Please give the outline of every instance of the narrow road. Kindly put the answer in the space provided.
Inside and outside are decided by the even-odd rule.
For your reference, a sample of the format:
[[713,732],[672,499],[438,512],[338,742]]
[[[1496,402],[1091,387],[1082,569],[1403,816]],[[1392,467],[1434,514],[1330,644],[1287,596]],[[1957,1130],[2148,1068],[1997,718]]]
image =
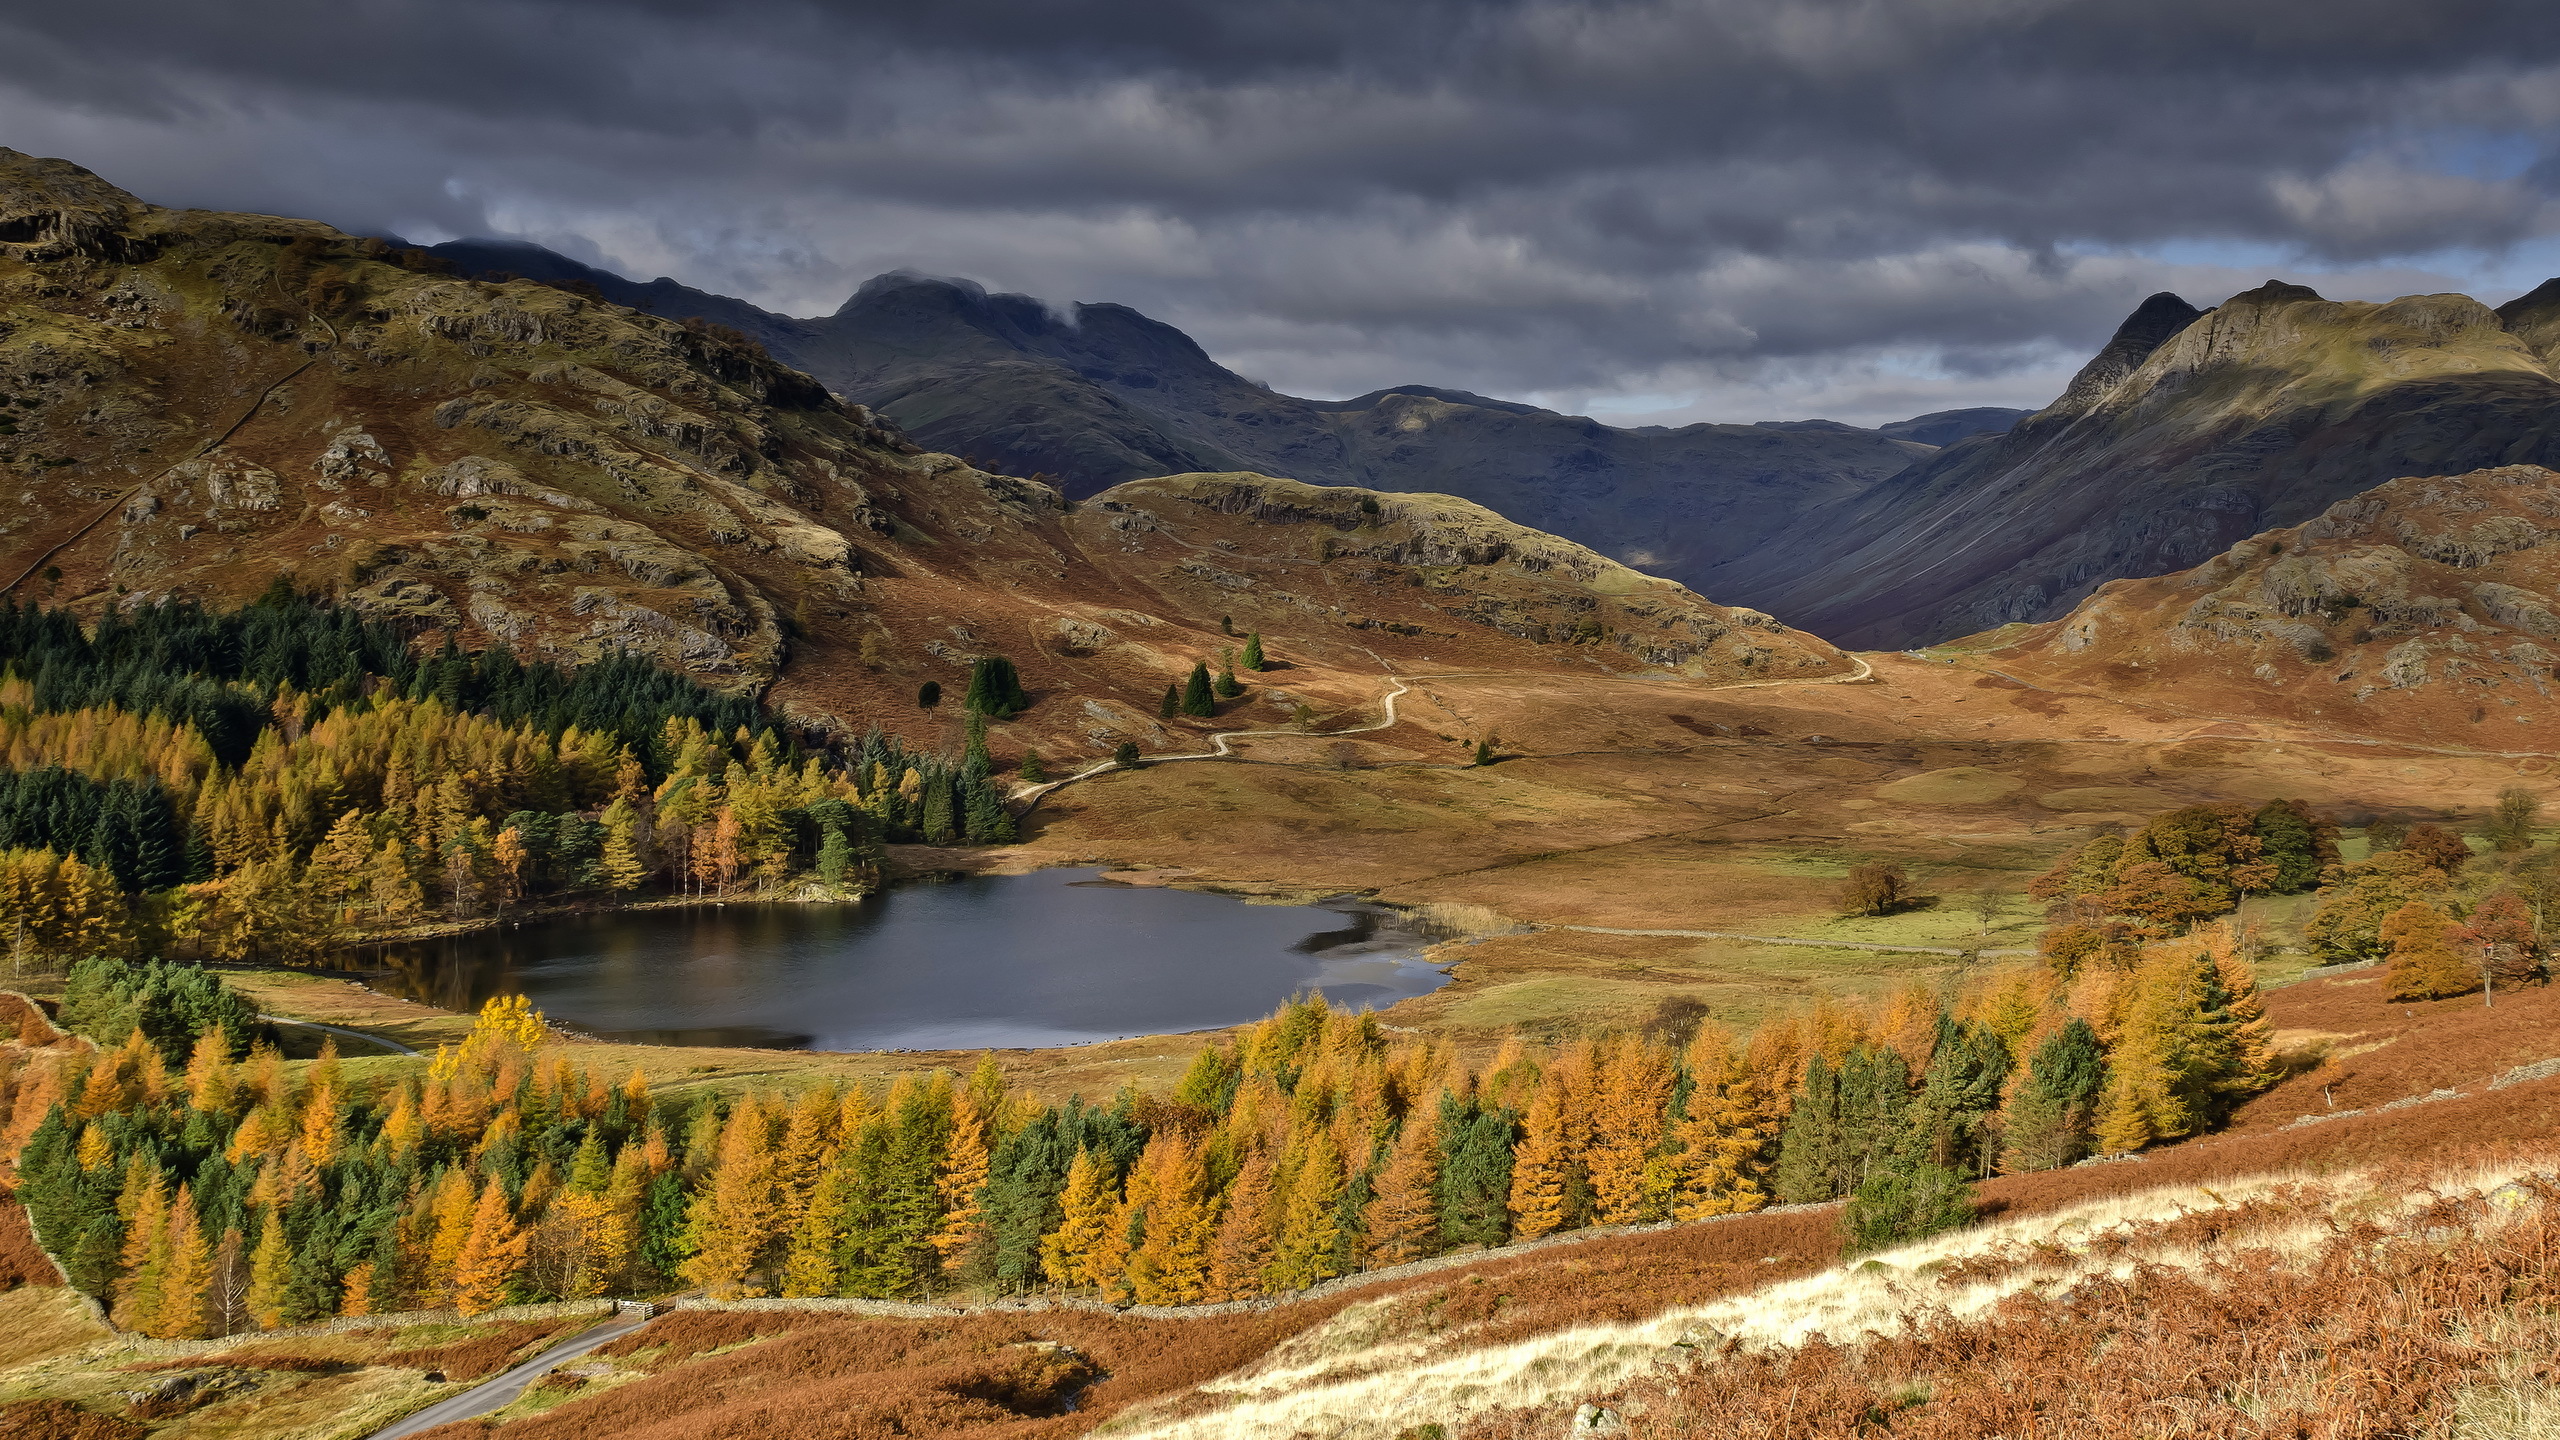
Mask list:
[[420,1057],[423,1053],[382,1036],[338,1026],[260,1013],[256,1018],[271,1023],[314,1029],[383,1047],[399,1056]]
[[463,1393],[447,1399],[373,1433],[368,1440],[395,1440],[440,1426],[477,1417],[503,1407],[518,1398],[529,1385],[558,1366],[578,1358],[649,1323],[649,1316],[617,1317],[568,1340]]

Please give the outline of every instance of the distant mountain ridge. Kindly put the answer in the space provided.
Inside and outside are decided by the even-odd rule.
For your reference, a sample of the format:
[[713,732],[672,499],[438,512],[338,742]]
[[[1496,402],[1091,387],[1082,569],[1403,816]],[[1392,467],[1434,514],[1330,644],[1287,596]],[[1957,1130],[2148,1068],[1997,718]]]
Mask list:
[[2255,533],[2308,520],[2340,501],[2400,476],[2452,474],[2503,466],[2560,463],[2560,281],[2494,310],[2462,294],[2411,296],[2385,303],[2327,301],[2306,287],[2273,281],[2206,311],[2165,293],[2146,300],[2053,404],[1994,438],[1975,437],[1942,450],[1884,484],[1811,508],[1789,546],[1744,553],[1693,582],[1855,647],[1909,646],[2013,622],[2054,620],[2107,580],[2157,575],[2195,565]]
[[1047,478],[1075,498],[1133,478],[1192,472],[1251,471],[1314,483],[1460,495],[1520,523],[1570,537],[1631,565],[1683,581],[1789,536],[1809,508],[1844,504],[1965,435],[2002,430],[2026,412],[1998,409],[1949,410],[1873,430],[1826,421],[1626,428],[1448,388],[1410,384],[1333,402],[1282,395],[1224,368],[1181,331],[1119,304],[1079,304],[1062,311],[1029,296],[990,293],[972,283],[896,273],[871,279],[831,316],[797,320],[661,279],[644,285],[527,244],[472,240],[432,248],[465,272],[592,285],[609,300],[673,319],[696,315],[752,334],[776,356],[892,421],[921,445],[965,456],[991,470]]

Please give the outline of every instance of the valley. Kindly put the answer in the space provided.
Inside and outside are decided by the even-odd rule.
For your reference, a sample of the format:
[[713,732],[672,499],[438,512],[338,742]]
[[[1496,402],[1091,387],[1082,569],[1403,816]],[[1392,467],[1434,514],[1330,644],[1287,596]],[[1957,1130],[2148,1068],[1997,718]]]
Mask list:
[[[368,1436],[644,1297],[675,1307],[439,1436],[847,1433],[1496,1437],[1706,1432],[1816,1385],[1829,1431],[1954,1435],[1982,1421],[1963,1325],[2064,1292],[2107,1296],[2116,1319],[2048,1318],[2079,1350],[2036,1373],[2044,1414],[2153,1383],[2107,1357],[2229,1304],[2222,1235],[2277,1234],[2303,1275],[2396,1317],[2377,1258],[2473,1282],[2498,1243],[2549,1228],[2553,725],[2549,298],[2338,303],[2277,283],[2208,311],[2155,295],[2046,410],[1949,412],[1871,431],[1819,422],[1630,431],[1432,386],[1319,403],[1264,392],[1146,316],[893,276],[824,324],[484,249],[420,250],[302,220],[155,207],[76,166],[0,151],[0,548],[17,580],[0,604],[1,1306],[28,1334],[0,1367],[0,1437]],[[2210,1413],[2332,1415],[2358,1351],[2310,1323],[2268,1328],[2266,1356],[2316,1379]],[[2414,1425],[2522,1384],[2475,1344],[2393,1415]],[[2183,1278],[2155,1291],[2086,1256],[2098,1237]],[[1396,930],[1393,977],[1342,967],[1379,923]],[[1950,1292],[1930,1349],[1897,1324]]]

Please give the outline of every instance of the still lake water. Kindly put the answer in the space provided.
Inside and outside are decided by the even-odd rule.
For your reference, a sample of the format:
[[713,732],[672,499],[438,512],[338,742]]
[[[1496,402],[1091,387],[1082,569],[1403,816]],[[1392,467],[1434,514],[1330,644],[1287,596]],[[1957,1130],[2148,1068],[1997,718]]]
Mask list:
[[1018,876],[980,876],[898,886],[856,904],[734,904],[583,917],[385,949],[377,989],[464,1011],[494,994],[522,992],[557,1023],[598,1037],[663,1044],[737,1045],[821,1050],[962,1049],[1068,1045],[1245,1023],[1310,988],[1343,1005],[1378,1007],[1438,988],[1448,977],[1419,956],[1434,939],[1384,908],[1343,900],[1312,906],[1249,905],[1228,896],[1103,882],[1096,869],[1051,869]]

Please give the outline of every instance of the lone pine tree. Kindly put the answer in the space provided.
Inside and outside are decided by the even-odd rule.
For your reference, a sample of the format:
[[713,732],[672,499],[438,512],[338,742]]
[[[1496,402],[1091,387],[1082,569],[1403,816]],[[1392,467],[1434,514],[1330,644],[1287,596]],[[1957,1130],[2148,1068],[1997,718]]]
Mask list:
[[1182,688],[1179,700],[1180,713],[1188,717],[1203,718],[1215,715],[1215,697],[1209,672],[1204,662],[1196,662]]
[[969,712],[1008,719],[1028,708],[1031,702],[1013,662],[1001,655],[978,657],[973,663],[964,703]]

